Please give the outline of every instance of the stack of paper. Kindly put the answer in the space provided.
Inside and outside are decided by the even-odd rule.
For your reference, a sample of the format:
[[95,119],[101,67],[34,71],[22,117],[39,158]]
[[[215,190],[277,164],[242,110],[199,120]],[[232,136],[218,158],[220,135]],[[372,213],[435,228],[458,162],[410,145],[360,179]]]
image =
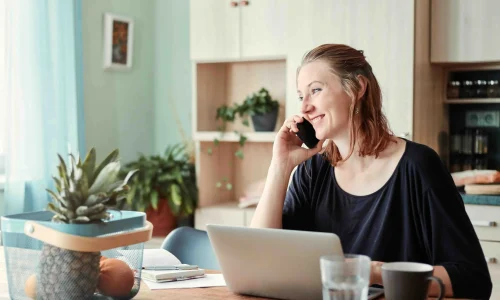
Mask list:
[[147,285],[151,289],[189,288],[219,286],[224,286],[226,285],[222,274],[205,274],[205,270],[193,265],[182,264],[178,258],[168,251],[163,249],[144,249],[143,258],[143,263],[142,278]]

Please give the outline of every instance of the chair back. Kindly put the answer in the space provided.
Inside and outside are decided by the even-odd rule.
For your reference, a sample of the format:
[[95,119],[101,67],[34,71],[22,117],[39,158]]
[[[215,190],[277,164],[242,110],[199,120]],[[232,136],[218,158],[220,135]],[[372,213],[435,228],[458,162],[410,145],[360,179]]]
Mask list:
[[162,244],[161,248],[165,249],[177,257],[182,263],[194,265],[198,265],[200,268],[214,270],[220,270],[219,264],[214,252],[207,233],[206,231],[198,230],[191,227],[179,227],[170,232]]

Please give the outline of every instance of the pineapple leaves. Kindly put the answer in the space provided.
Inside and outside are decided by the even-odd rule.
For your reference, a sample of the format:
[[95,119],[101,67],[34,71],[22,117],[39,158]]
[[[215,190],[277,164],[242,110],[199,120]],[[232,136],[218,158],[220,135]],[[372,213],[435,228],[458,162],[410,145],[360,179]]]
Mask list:
[[77,216],[89,216],[99,214],[105,211],[106,210],[106,206],[101,203],[91,207],[85,206],[81,206],[77,208],[76,212]]
[[96,159],[96,153],[95,148],[92,148],[87,155],[82,165],[82,167],[84,174],[87,178],[89,186],[90,185],[92,185],[93,181],[93,176],[95,167]]
[[47,205],[47,209],[55,214],[52,219],[53,222],[74,223],[78,224],[94,222],[99,222],[103,220],[109,220],[110,216],[107,209],[120,200],[125,199],[130,189],[126,183],[137,170],[131,170],[124,180],[119,180],[120,163],[118,160],[118,150],[112,151],[100,165],[96,169],[96,152],[93,147],[82,162],[81,158],[70,154],[68,158],[68,167],[61,155],[58,155],[59,163],[57,168],[59,176],[53,177],[57,193],[48,189],[47,190],[53,201]]
[[89,193],[92,194],[100,192],[106,192],[109,185],[115,182],[119,173],[120,167],[120,162],[111,162],[104,167],[95,180],[91,186],[90,185]]
[[100,164],[94,172],[92,180],[89,181],[89,186],[92,186],[100,173],[107,165],[118,160],[119,152],[119,151],[120,150],[116,149],[108,155]]
[[67,168],[65,163],[62,157],[58,154],[58,157],[60,161],[60,165],[58,167],[59,175],[62,180],[63,180],[65,188],[69,186],[69,182],[67,174]]
[[59,195],[50,190],[46,189],[46,190],[55,201],[60,204],[60,206],[67,208],[69,208],[68,202],[63,198]]

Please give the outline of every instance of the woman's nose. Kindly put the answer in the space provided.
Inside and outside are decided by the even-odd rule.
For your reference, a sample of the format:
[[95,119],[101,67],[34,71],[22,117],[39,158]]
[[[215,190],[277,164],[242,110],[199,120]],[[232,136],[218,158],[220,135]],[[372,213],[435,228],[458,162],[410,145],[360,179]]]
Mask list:
[[312,105],[307,101],[303,101],[301,105],[301,113],[306,113],[310,111],[311,111],[312,107]]

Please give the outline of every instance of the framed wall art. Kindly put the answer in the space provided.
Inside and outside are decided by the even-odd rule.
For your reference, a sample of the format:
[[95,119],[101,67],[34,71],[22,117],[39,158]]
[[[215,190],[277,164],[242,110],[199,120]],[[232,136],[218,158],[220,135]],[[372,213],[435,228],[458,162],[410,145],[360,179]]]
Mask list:
[[105,13],[104,18],[104,69],[109,70],[128,70],[132,68],[133,46],[133,40],[134,22],[132,18],[109,13]]

